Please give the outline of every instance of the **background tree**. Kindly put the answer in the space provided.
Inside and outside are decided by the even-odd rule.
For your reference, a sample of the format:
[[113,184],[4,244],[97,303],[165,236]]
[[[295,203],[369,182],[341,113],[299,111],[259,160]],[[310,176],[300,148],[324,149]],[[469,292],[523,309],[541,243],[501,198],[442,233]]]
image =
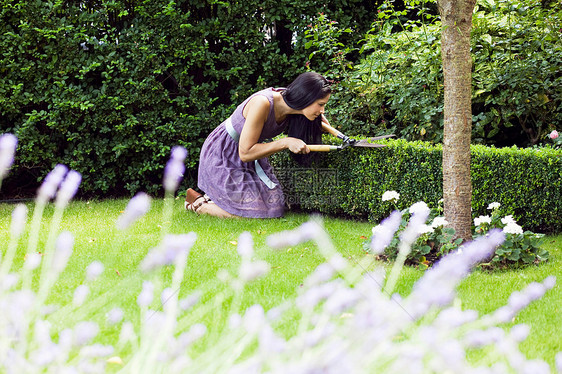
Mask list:
[[443,189],[445,218],[455,230],[458,237],[468,241],[471,237],[471,204],[472,188],[470,172],[470,151],[472,118],[471,107],[471,71],[472,63],[470,51],[470,38],[472,23],[472,15],[476,0],[439,0],[438,3],[442,21],[442,37],[441,44],[444,79],[444,123],[443,146]]

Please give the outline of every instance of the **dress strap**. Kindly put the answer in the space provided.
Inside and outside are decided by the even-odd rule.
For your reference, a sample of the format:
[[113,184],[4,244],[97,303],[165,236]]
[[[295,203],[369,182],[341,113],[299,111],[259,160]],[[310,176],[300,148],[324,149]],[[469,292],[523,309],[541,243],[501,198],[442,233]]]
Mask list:
[[[256,171],[259,177],[266,186],[270,189],[273,189],[278,185],[270,179],[265,172],[262,167],[256,159],[254,162]],[[240,134],[234,129],[230,116],[225,122],[225,126],[226,130],[232,139],[237,143],[239,142]]]
[[238,143],[240,135],[238,133],[234,128],[230,116],[225,122],[225,127],[228,133],[235,142]]

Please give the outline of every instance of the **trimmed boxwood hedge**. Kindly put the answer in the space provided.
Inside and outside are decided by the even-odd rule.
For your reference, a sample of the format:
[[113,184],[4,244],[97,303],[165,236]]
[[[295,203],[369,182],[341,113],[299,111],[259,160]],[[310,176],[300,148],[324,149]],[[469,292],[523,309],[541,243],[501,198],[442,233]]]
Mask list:
[[[385,148],[367,149],[353,148],[322,154],[312,170],[302,169],[285,153],[274,155],[272,161],[286,193],[289,204],[307,211],[343,215],[355,218],[366,218],[377,222],[386,217],[394,208],[403,209],[422,199],[430,206],[436,206],[442,198],[442,146],[423,142],[408,142],[404,140],[387,140]],[[512,215],[524,229],[539,232],[559,232],[562,215],[562,151],[549,148],[497,148],[473,145],[471,149],[471,169],[473,189],[472,209],[474,217],[488,214],[487,207],[490,202],[501,202],[503,213]],[[395,206],[381,200],[382,195],[387,189],[400,192],[400,199]]]

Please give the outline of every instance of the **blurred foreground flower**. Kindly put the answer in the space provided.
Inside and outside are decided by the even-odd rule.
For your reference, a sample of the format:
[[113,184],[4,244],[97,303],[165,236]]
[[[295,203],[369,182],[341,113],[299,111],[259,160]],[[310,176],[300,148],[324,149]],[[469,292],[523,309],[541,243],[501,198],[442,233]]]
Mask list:
[[17,145],[17,138],[12,134],[7,133],[0,136],[0,183],[8,172],[14,161],[14,157]]
[[[18,273],[10,273],[12,256],[3,256],[0,268],[0,307],[2,314],[0,325],[0,373],[97,373],[110,372],[139,373],[362,373],[550,373],[550,366],[540,359],[529,360],[519,351],[519,345],[528,335],[529,327],[524,325],[506,326],[524,308],[554,287],[556,278],[549,277],[512,293],[506,305],[481,316],[475,311],[458,308],[455,288],[477,263],[490,256],[508,234],[505,227],[516,225],[515,220],[507,216],[504,229],[496,229],[444,257],[415,283],[410,294],[402,296],[386,291],[394,280],[383,267],[351,263],[335,249],[320,220],[314,219],[295,229],[268,236],[267,243],[276,250],[313,241],[325,260],[307,278],[297,282],[296,296],[285,297],[279,306],[248,303],[246,285],[271,271],[268,262],[258,259],[250,233],[239,236],[237,251],[241,258],[237,276],[231,276],[228,269],[218,270],[216,277],[203,278],[193,290],[181,281],[198,277],[197,268],[189,267],[188,254],[196,239],[195,233],[168,235],[140,262],[141,274],[110,286],[109,294],[131,286],[131,282],[143,281],[135,303],[122,309],[115,305],[119,298],[107,302],[105,293],[94,299],[95,288],[90,283],[103,274],[103,264],[94,260],[86,269],[86,282],[72,290],[72,301],[63,306],[45,304],[49,289],[68,263],[75,242],[71,233],[64,231],[56,239],[50,271],[37,273],[37,268],[46,263],[39,252],[30,251]],[[407,253],[426,224],[430,212],[425,204],[418,203],[411,207],[411,216],[400,236],[400,253]],[[383,250],[397,233],[403,217],[401,212],[395,212],[374,229],[370,245],[374,252]],[[150,198],[142,192],[133,198],[116,224],[125,230],[150,209]],[[68,171],[61,165],[47,178],[36,203],[45,205],[54,195]],[[11,235],[20,237],[27,212],[19,205],[14,212]],[[73,176],[66,187],[61,186],[62,195],[70,198],[79,178]],[[270,292],[273,286],[266,277],[252,292]],[[559,352],[555,359],[556,368],[562,371],[562,356]],[[37,293],[30,280],[36,278],[40,286]],[[434,220],[436,232],[445,221]],[[170,283],[168,266],[174,267]],[[177,299],[186,290],[188,295]],[[288,321],[294,328],[287,328]]]
[[182,178],[185,171],[185,166],[184,161],[187,156],[187,150],[180,146],[175,146],[172,150],[170,159],[167,164],[165,168],[164,173],[163,186],[167,192],[172,192],[176,191]]
[[118,229],[124,230],[130,227],[136,220],[140,218],[147,213],[150,208],[151,200],[147,194],[143,192],[139,192],[130,200],[123,214],[119,216],[116,225]]

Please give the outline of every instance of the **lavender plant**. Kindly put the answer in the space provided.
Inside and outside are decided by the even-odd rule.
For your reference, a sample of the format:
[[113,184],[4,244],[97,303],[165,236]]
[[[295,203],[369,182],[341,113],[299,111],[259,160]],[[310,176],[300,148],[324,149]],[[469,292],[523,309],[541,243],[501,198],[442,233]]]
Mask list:
[[[319,219],[312,219],[296,229],[269,235],[267,245],[276,251],[305,242],[313,242],[326,260],[305,279],[297,295],[268,310],[258,304],[243,308],[242,297],[244,288],[270,271],[270,265],[257,257],[251,234],[243,233],[238,239],[237,248],[241,261],[236,271],[222,270],[187,296],[179,298],[189,253],[196,240],[196,233],[166,234],[138,265],[145,281],[137,298],[138,323],[127,319],[119,307],[106,304],[107,325],[120,330],[118,337],[107,345],[99,343],[98,336],[104,324],[87,318],[55,330],[52,320],[60,306],[48,305],[45,297],[65,268],[72,253],[74,238],[70,232],[55,232],[59,229],[51,224],[49,236],[56,236],[50,257],[38,255],[35,238],[21,271],[12,271],[13,253],[25,228],[27,211],[19,204],[13,211],[9,246],[3,254],[0,270],[0,307],[4,314],[0,322],[0,371],[10,373],[98,373],[112,371],[123,373],[314,373],[405,373],[459,372],[466,373],[548,373],[551,369],[543,360],[527,360],[519,350],[518,343],[525,339],[529,329],[524,324],[502,329],[502,325],[533,301],[543,296],[555,283],[553,276],[514,292],[505,306],[481,316],[476,312],[457,307],[455,288],[475,264],[490,256],[505,239],[505,230],[494,229],[458,251],[449,254],[424,274],[410,294],[402,297],[394,293],[394,284],[403,262],[399,260],[386,281],[386,271],[380,266],[366,272],[367,264],[350,262],[337,251]],[[412,217],[400,236],[400,258],[405,258],[420,235],[429,215],[428,209],[419,203],[412,211]],[[55,191],[45,196],[58,200],[61,210],[78,187],[79,177],[68,171],[65,178],[46,178],[41,190]],[[63,307],[69,310],[87,309],[98,305],[89,304],[89,285],[105,270],[102,263],[94,261],[87,267],[85,282],[75,289],[72,303]],[[375,229],[372,249],[381,253],[391,244],[402,220],[401,212],[394,212]],[[125,231],[151,207],[146,194],[134,197],[118,220],[118,227]],[[218,332],[202,322],[219,310],[227,310],[227,325]],[[298,325],[294,333],[286,334],[280,327],[286,319],[297,319]],[[46,283],[37,290],[26,280],[36,273]],[[167,283],[158,270],[163,267],[173,267],[172,279]],[[478,360],[470,360],[467,354],[475,349],[483,352]],[[562,373],[562,355],[558,354],[556,363]],[[42,197],[35,205],[49,200]]]

